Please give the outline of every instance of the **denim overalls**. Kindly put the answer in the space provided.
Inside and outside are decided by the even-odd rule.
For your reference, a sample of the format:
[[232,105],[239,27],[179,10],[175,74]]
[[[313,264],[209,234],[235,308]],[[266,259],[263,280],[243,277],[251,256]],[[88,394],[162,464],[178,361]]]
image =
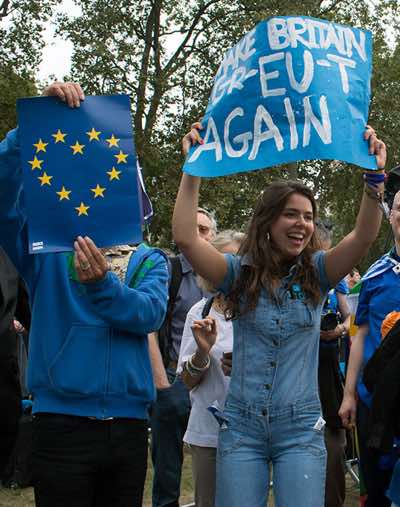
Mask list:
[[[323,431],[319,423],[321,413],[317,382],[320,317],[324,299],[330,287],[325,271],[324,252],[317,252],[314,256],[314,263],[319,274],[322,297],[318,306],[305,302],[300,288],[296,285],[290,292],[286,287],[296,267],[294,265],[278,290],[279,304],[269,296],[266,290],[262,290],[255,310],[234,321],[234,341],[232,377],[224,414],[225,421],[220,428],[217,462],[217,482],[216,507],[266,507],[269,481],[269,463],[273,464],[273,474],[275,505],[279,507],[324,507],[326,456]],[[227,294],[238,274],[241,264],[249,263],[248,259],[227,255],[228,273],[221,288]]]

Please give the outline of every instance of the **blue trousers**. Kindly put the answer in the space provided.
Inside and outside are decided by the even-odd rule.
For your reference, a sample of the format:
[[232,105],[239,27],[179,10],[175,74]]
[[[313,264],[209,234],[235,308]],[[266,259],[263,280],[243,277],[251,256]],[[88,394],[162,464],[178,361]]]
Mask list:
[[242,507],[246,505],[253,507],[265,507],[268,498],[270,477],[270,464],[273,470],[273,490],[276,507],[322,507],[324,503],[326,464],[326,453],[323,430],[318,430],[313,428],[321,414],[320,407],[316,403],[293,406],[270,414],[267,409],[250,409],[228,402],[224,414],[227,422],[222,425],[219,437],[219,445],[217,453],[216,507]]
[[183,459],[183,437],[186,431],[190,412],[190,400],[188,391],[179,377],[174,380],[175,376],[173,371],[167,370],[169,379],[172,384],[170,388],[157,391],[157,399],[152,408],[151,419],[152,441],[152,458],[154,470],[152,501],[153,507],[179,507],[181,474]]

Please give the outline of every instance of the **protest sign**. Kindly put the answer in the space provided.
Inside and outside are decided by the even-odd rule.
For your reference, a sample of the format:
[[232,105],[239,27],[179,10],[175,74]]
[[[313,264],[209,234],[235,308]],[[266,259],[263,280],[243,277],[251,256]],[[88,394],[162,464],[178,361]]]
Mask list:
[[21,148],[21,159],[24,181],[24,193],[28,219],[29,251],[35,253],[66,251],[72,250],[75,237],[89,235],[99,247],[141,242],[142,236],[142,225],[143,217],[141,181],[137,169],[137,164],[131,124],[129,97],[124,95],[86,97],[79,108],[71,109],[54,97],[39,97],[19,100],[17,105]]
[[214,84],[202,125],[203,144],[191,148],[183,170],[194,175],[211,177],[252,170],[300,160],[323,159],[339,160],[376,170],[376,158],[368,154],[368,145],[362,138],[367,123],[370,94],[372,39],[370,32],[309,17],[272,17],[260,23],[235,46],[226,53],[215,77]]

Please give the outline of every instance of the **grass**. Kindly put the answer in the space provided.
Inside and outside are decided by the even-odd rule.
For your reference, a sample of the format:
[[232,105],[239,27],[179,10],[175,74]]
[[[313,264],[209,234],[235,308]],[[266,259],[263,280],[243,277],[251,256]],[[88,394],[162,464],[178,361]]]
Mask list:
[[[0,489],[0,507],[35,507],[32,488],[14,490],[10,489]],[[181,505],[189,503],[194,499],[192,494],[193,486],[191,472],[191,459],[189,454],[185,452],[185,461],[182,474],[181,491]],[[359,507],[358,496],[358,489],[349,477],[347,481],[346,501],[343,507]],[[145,488],[145,491],[143,507],[151,507],[151,487],[153,472],[151,462],[149,462]],[[274,507],[273,499],[271,498],[268,507]]]

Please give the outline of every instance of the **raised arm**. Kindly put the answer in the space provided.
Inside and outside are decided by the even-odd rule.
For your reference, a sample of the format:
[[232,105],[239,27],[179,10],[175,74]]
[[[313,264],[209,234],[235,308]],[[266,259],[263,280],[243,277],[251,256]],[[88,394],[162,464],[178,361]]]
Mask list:
[[155,250],[146,258],[152,263],[140,278],[134,288],[122,283],[114,273],[110,272],[107,262],[104,256],[89,237],[78,237],[74,244],[75,251],[74,266],[79,280],[85,289],[86,295],[92,305],[94,312],[114,327],[121,330],[134,332],[139,335],[150,333],[160,328],[166,313],[168,297],[168,272],[167,261],[159,251]]
[[[382,178],[382,182],[377,183],[373,190],[368,184],[368,173],[367,175],[364,190],[359,211],[354,229],[332,249],[327,252],[326,257],[326,272],[329,280],[334,287],[360,260],[367,253],[369,248],[375,240],[378,234],[380,228],[382,216],[382,211],[379,205],[379,200],[383,194],[384,187]],[[376,156],[378,168],[383,169],[386,163],[386,147],[384,143],[377,138],[373,129],[368,128],[365,134],[365,138],[369,143],[369,153]]]
[[[181,182],[177,196],[173,216],[172,225],[173,237],[179,249],[185,256],[198,274],[211,282],[214,286],[218,287],[225,277],[227,270],[227,264],[223,254],[219,252],[205,240],[198,235],[196,221],[199,197],[200,178],[183,173]],[[198,142],[202,142],[198,131],[201,127],[200,124],[194,124],[192,130],[183,138],[182,145],[184,154],[187,154],[191,144]]]
[[356,419],[356,408],[357,404],[356,399],[356,393],[357,383],[363,360],[364,346],[365,336],[367,335],[369,328],[368,324],[364,324],[359,327],[357,333],[352,342],[352,343],[346,377],[343,400],[339,412],[342,422],[345,427],[350,428],[355,425]]

